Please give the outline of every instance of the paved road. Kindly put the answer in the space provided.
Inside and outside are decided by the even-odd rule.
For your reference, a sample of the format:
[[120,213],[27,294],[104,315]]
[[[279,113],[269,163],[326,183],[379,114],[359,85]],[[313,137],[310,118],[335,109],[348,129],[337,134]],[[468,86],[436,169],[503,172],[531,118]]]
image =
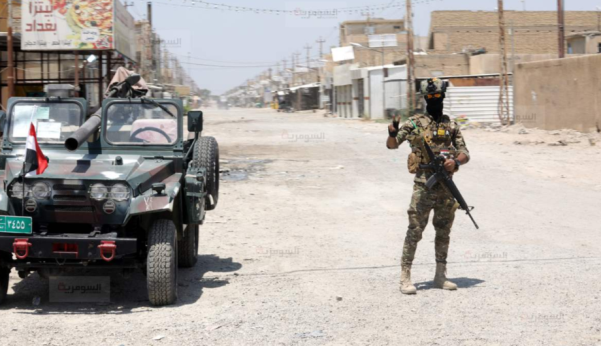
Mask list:
[[[222,165],[231,172],[223,176],[220,203],[201,230],[201,259],[196,268],[181,271],[179,280],[180,300],[174,307],[154,308],[148,305],[143,275],[137,273],[129,279],[113,277],[111,305],[61,305],[48,303],[47,284],[34,275],[22,281],[13,273],[8,304],[0,309],[0,344],[209,345],[601,345],[601,269],[599,211],[601,149],[568,147],[516,146],[499,139],[506,134],[472,130],[464,132],[474,159],[455,178],[482,228],[476,231],[467,217],[458,213],[451,237],[449,277],[459,285],[459,291],[447,292],[431,288],[434,271],[434,230],[429,226],[418,248],[413,275],[419,294],[405,297],[398,292],[401,248],[407,224],[406,214],[413,180],[404,167],[408,149],[385,150],[386,125],[362,121],[325,118],[320,114],[281,114],[268,110],[233,109],[229,111],[206,111],[205,134],[217,137],[221,147]],[[42,299],[39,306],[31,304],[36,295]],[[590,158],[589,163],[580,162],[578,154]]]

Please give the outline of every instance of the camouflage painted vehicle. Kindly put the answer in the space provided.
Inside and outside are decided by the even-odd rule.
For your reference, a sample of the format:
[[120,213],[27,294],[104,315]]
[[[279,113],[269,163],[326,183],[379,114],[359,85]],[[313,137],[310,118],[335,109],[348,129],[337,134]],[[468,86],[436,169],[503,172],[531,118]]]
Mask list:
[[[185,137],[182,101],[139,98],[109,98],[103,101],[101,110],[84,122],[87,111],[86,101],[78,98],[12,98],[9,102],[8,113],[4,115],[4,134],[0,162],[0,303],[6,299],[10,269],[15,268],[23,279],[31,272],[38,272],[43,278],[74,268],[112,268],[122,270],[140,269],[146,272],[149,301],[154,305],[173,304],[177,298],[177,267],[192,267],[196,264],[199,242],[199,227],[205,218],[205,212],[217,206],[219,187],[219,160],[218,145],[213,137],[201,137],[203,116],[201,111],[190,111],[187,115],[187,126],[192,138]],[[32,118],[36,121],[40,147],[49,160],[49,166],[42,175],[22,177],[26,132]]]

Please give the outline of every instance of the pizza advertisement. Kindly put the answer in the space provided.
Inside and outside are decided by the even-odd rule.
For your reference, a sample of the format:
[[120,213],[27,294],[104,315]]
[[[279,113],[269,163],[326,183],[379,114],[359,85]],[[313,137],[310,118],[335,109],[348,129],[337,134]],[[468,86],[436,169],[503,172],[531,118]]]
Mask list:
[[[21,8],[22,15],[21,26],[21,49],[26,50],[108,50],[117,49],[115,42],[115,26],[126,26],[133,31],[133,17],[126,12],[122,12],[123,5],[117,0],[23,0]],[[115,11],[116,3],[120,8],[119,17],[125,20],[118,20]],[[119,32],[129,32],[120,28]]]

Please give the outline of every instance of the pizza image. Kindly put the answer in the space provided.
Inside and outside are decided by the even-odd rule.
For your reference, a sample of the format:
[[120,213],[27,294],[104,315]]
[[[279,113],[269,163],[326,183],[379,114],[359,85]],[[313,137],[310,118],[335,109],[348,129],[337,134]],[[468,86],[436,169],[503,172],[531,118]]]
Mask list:
[[110,34],[112,30],[113,16],[113,0],[74,0],[68,12],[68,15],[75,25],[82,29],[99,29],[101,33]]
[[94,43],[87,41],[85,43],[83,38],[77,48],[84,49],[111,48],[112,42],[113,10],[113,0],[73,0],[65,16],[68,24],[75,33],[82,34],[93,32],[97,32],[98,40]]

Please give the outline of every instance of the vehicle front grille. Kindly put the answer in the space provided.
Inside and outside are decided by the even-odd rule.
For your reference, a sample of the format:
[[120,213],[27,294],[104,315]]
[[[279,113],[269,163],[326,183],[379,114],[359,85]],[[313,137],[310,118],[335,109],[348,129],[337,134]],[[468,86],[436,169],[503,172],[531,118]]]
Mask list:
[[53,198],[54,200],[59,201],[85,201],[87,200],[87,196],[83,195],[70,195],[72,196],[66,195],[57,195],[55,194]]
[[69,206],[51,205],[47,205],[46,207],[45,205],[45,210],[49,211],[58,212],[94,212],[94,207],[92,206]]
[[74,191],[81,190],[86,191],[86,187],[83,185],[71,185],[57,184],[53,186],[53,189],[57,191]]
[[83,202],[87,201],[88,197],[87,191],[85,185],[70,185],[58,184],[53,186],[53,193],[52,198],[56,201],[62,201]]

